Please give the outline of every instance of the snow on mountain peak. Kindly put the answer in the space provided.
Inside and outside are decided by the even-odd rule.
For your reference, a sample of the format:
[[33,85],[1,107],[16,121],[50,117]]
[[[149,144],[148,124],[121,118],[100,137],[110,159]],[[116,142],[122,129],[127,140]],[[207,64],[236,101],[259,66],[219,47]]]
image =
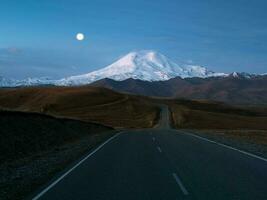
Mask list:
[[215,73],[206,69],[205,67],[190,65],[179,65],[175,63],[171,60],[165,56],[157,52],[150,50],[142,50],[140,51],[134,51],[129,53],[112,64],[106,67],[96,71],[86,74],[75,76],[73,76],[59,80],[55,83],[58,85],[75,85],[88,84],[95,81],[102,79],[107,78],[113,79],[119,81],[124,80],[130,78],[143,80],[148,81],[160,81],[167,80],[179,76],[183,78],[190,77],[199,77],[222,76],[226,74],[220,73]]
[[108,78],[115,80],[120,81],[131,78],[134,79],[138,79],[146,81],[162,81],[177,77],[185,78],[190,77],[201,77],[203,78],[215,76],[227,76],[227,74],[221,73],[216,73],[207,69],[207,68],[201,66],[177,63],[174,62],[170,59],[162,54],[152,50],[143,50],[139,51],[134,51],[129,53],[116,61],[112,64],[104,68],[82,75],[72,76],[58,80],[53,80],[46,78],[30,78],[22,80],[5,79],[0,77],[0,87],[12,86],[10,87],[36,85],[49,84],[66,86],[69,85],[82,85],[89,84],[93,82],[101,79]]

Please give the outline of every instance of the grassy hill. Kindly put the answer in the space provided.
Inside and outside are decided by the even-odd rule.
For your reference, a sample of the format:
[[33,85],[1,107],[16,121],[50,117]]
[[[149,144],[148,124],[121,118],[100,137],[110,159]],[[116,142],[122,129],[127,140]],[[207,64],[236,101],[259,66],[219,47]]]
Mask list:
[[22,111],[43,113],[59,117],[66,117],[80,120],[88,122],[95,122],[104,124],[109,126],[118,127],[136,128],[137,127],[151,127],[154,125],[159,113],[159,109],[155,106],[149,103],[143,98],[130,95],[117,93],[108,89],[85,86],[83,87],[38,87],[24,88],[2,89],[0,91],[0,107],[7,109]]
[[174,127],[179,128],[204,129],[246,129],[267,130],[267,113],[264,108],[260,109],[260,107],[249,108],[232,106],[218,102],[206,101],[173,100],[172,100],[169,104],[170,104],[170,110],[171,110]]

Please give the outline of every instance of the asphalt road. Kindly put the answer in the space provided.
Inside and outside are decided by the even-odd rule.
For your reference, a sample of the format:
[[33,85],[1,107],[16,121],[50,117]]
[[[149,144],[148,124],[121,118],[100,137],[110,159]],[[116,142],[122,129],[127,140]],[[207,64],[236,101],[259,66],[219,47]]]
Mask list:
[[38,199],[43,200],[126,200],[165,200],[186,199],[217,200],[267,200],[267,160],[243,152],[182,132],[170,129],[168,109],[163,107],[162,115],[160,124],[154,129],[126,131],[112,138],[78,163],[72,168],[64,174],[56,178],[44,188],[36,193],[34,200]]

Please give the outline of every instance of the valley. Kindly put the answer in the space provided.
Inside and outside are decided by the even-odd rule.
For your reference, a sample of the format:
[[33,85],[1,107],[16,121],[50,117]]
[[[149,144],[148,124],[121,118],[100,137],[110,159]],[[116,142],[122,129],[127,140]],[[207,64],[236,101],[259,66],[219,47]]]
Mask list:
[[[173,137],[171,132],[178,130],[182,133],[192,134],[235,147],[264,157],[267,156],[267,110],[265,106],[255,105],[250,106],[232,105],[220,102],[205,100],[191,100],[142,96],[118,92],[97,86],[59,87],[46,86],[46,87],[10,88],[0,89],[0,100],[1,146],[0,151],[6,153],[0,158],[3,163],[0,167],[3,179],[0,183],[5,199],[20,199],[27,196],[54,176],[87,152],[95,148],[101,143],[106,141],[117,133],[130,132],[132,139],[127,141],[134,145],[132,141],[137,141],[135,137],[139,137],[140,141],[149,136],[149,131],[159,137],[164,137],[161,141]],[[11,187],[14,183],[17,187]],[[165,138],[164,134],[170,135]]]

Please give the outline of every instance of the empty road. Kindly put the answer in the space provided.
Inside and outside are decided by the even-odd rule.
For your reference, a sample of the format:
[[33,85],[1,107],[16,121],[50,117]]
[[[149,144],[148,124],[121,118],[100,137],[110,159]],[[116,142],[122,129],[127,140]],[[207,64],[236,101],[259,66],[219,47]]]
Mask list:
[[64,174],[56,178],[41,190],[37,192],[33,199],[48,200],[153,200],[199,199],[200,200],[267,200],[267,160],[253,156],[207,140],[191,135],[187,133],[174,130],[169,127],[169,115],[167,107],[163,107],[159,125],[153,129],[124,131],[109,140],[71,168]]

